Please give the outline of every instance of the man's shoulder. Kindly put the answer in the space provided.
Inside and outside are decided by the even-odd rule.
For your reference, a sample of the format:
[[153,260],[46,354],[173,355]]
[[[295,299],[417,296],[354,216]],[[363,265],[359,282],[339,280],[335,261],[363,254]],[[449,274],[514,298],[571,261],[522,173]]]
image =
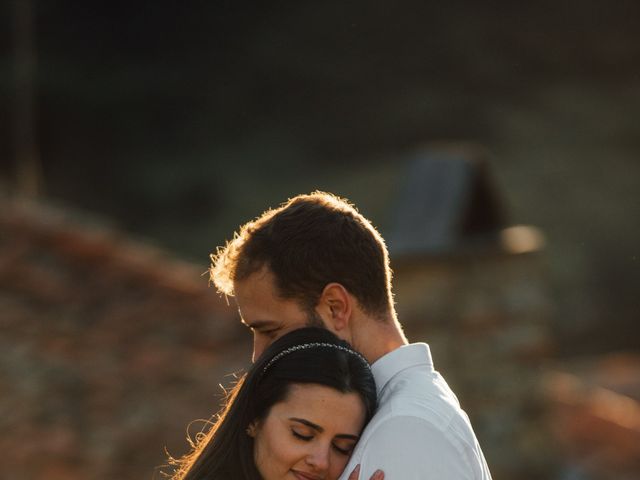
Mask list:
[[413,417],[432,424],[443,430],[455,417],[464,416],[457,398],[444,379],[437,371],[427,371],[423,369],[412,369],[400,373],[389,383],[388,388],[381,400],[380,406],[376,415],[378,422],[391,420],[396,417]]
[[460,407],[458,400],[439,373],[431,368],[416,367],[399,371],[385,386],[382,393],[378,410],[362,435],[352,459],[353,465],[361,462],[363,469],[361,478],[369,478],[375,469],[382,468],[392,478],[423,479],[490,479],[484,458],[466,414]]
[[382,430],[396,429],[400,434],[404,428],[421,433],[426,436],[437,435],[448,438],[450,443],[458,448],[475,448],[477,441],[474,432],[467,415],[461,407],[457,398],[442,376],[435,370],[428,371],[424,369],[411,369],[400,373],[390,382],[377,411],[365,432],[367,438],[377,437]]
[[454,417],[452,423],[445,425],[425,416],[404,415],[394,414],[375,424],[367,437],[361,440],[362,444],[358,457],[364,471],[372,473],[375,469],[382,469],[390,478],[451,479],[490,479],[483,455],[472,431]]
[[361,478],[369,478],[375,469],[381,468],[392,478],[423,479],[491,479],[482,453],[466,413],[462,410],[457,398],[444,379],[433,367],[432,362],[396,362],[393,373],[389,372],[382,387],[379,408],[362,435],[352,459],[352,464],[361,463],[363,468]]
[[438,437],[446,440],[457,448],[462,448],[476,444],[475,435],[465,412],[460,409],[441,399],[435,402],[430,402],[428,398],[414,397],[403,397],[392,400],[378,411],[366,429],[362,437],[362,441],[374,440],[393,431],[397,438],[422,436],[427,438]]
[[361,439],[363,446],[382,443],[386,444],[393,443],[401,445],[424,445],[434,441],[441,445],[448,445],[458,450],[464,449],[467,442],[458,433],[451,423],[446,424],[435,417],[431,417],[427,415],[404,414],[397,412],[392,415],[388,415],[371,423],[369,431]]

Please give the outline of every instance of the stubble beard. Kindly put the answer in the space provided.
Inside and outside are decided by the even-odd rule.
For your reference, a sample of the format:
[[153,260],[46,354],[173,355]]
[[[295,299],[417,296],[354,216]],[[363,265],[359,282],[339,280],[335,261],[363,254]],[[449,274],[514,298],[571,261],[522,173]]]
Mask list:
[[306,327],[315,327],[319,328],[328,329],[327,328],[321,316],[317,313],[315,309],[311,309],[307,311],[307,318]]

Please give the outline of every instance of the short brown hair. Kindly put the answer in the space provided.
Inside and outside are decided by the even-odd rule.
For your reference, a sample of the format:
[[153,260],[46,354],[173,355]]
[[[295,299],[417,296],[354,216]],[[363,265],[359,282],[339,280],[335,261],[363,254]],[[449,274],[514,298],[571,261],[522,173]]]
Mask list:
[[299,195],[282,204],[279,208],[268,210],[256,219],[243,225],[233,239],[211,256],[210,278],[220,292],[233,296],[233,283],[244,279],[266,266],[275,276],[277,289],[282,298],[291,298],[299,300],[304,308],[313,311],[325,286],[332,282],[340,283],[356,298],[364,311],[373,316],[383,318],[392,312],[391,273],[387,250],[384,241],[373,225],[347,200],[328,193],[318,191],[305,195]]

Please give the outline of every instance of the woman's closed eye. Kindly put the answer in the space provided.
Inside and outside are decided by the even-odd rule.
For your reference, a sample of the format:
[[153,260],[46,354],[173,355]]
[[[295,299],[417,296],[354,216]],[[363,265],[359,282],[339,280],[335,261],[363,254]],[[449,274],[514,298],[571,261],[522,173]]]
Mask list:
[[313,435],[307,435],[298,431],[295,429],[291,429],[291,431],[294,437],[295,437],[302,440],[307,441],[311,440],[313,437]]
[[[333,442],[332,447],[335,451],[342,455],[347,456],[351,454],[355,446],[355,443],[349,442],[345,442],[337,443]],[[291,432],[293,436],[303,441],[310,441],[314,438],[314,434],[306,434],[299,431],[292,427]]]
[[339,453],[347,456],[351,454],[352,453],[355,446],[355,443],[344,444],[340,444],[332,443],[333,448]]

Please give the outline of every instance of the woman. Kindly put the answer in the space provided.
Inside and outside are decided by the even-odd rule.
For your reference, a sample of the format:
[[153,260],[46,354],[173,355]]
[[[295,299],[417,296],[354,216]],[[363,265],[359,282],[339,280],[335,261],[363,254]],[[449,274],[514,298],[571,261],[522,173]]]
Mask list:
[[376,390],[370,367],[364,358],[326,329],[304,328],[292,332],[275,341],[256,362],[230,393],[227,403],[217,421],[195,446],[193,451],[179,461],[172,461],[178,468],[172,480],[275,480],[287,478],[303,480],[336,480],[342,472],[363,428],[373,415],[376,405]]

